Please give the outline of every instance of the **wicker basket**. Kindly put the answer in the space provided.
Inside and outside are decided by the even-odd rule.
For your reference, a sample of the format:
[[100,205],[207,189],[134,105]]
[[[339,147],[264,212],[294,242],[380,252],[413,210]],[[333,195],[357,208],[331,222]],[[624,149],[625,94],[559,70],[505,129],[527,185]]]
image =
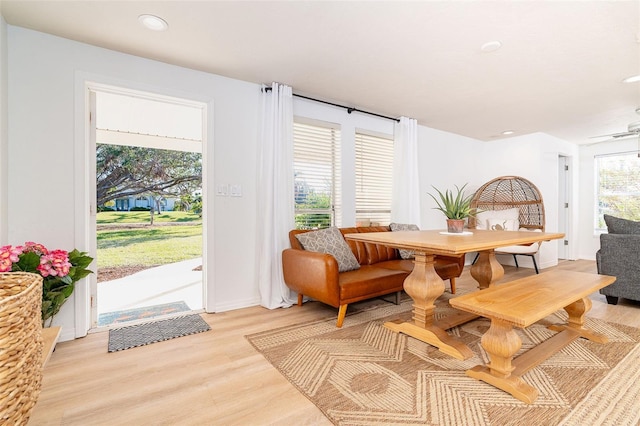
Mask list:
[[0,425],[26,425],[39,395],[42,383],[42,353],[43,349],[41,317],[42,291],[42,276],[32,273],[13,272],[9,273],[0,273]]

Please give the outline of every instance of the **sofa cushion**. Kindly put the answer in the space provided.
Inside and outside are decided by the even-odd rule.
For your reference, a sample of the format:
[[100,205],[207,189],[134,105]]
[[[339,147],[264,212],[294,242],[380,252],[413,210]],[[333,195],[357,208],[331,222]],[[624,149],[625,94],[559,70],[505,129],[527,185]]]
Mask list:
[[616,217],[609,215],[605,214],[604,219],[608,229],[608,233],[613,234],[640,234],[640,221],[634,221]]
[[[418,231],[419,227],[414,224],[404,224],[392,223],[388,226],[390,226],[391,231]],[[400,257],[403,259],[414,259],[414,251],[405,249],[399,249]]]
[[515,225],[512,230],[517,230],[519,227],[519,210],[517,207],[515,208],[500,210],[488,210],[480,212],[476,216],[476,229],[484,230],[491,229],[488,221],[494,219],[499,220],[515,220]]
[[381,268],[376,265],[363,265],[359,270],[346,272],[339,275],[340,298],[341,302],[351,303],[358,300],[361,300],[402,290],[404,281],[409,273],[405,271]]
[[331,227],[324,229],[298,234],[296,237],[305,250],[330,254],[335,258],[338,264],[339,272],[344,272],[358,269],[360,266],[356,258],[343,237],[343,235],[337,227]]

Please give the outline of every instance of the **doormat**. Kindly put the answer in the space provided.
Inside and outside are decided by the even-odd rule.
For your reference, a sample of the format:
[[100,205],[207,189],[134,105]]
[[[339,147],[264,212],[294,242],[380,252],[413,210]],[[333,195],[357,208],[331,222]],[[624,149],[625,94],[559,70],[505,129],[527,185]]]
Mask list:
[[[335,318],[298,324],[246,336],[250,343],[286,378],[336,425],[463,425],[467,426],[544,425],[580,426],[585,425],[638,425],[640,421],[640,329],[587,317],[586,326],[608,336],[609,344],[599,344],[580,338],[524,375],[523,379],[541,392],[535,403],[529,405],[490,385],[467,376],[465,370],[488,360],[479,341],[491,323],[485,319],[478,319],[449,330],[449,334],[466,343],[476,354],[463,362],[442,353],[432,346],[402,334],[395,333],[383,326],[386,321],[411,319],[411,300],[398,306],[388,305],[347,316],[343,328],[335,328]],[[566,312],[560,311],[524,330],[516,329],[522,340],[522,352],[555,333],[547,328],[548,324],[566,322]],[[446,293],[436,301],[439,316],[451,311]]]
[[188,315],[164,320],[109,330],[109,335],[108,352],[114,352],[180,337],[207,331],[211,329],[209,325],[202,318],[199,314]]
[[175,302],[151,306],[111,312],[99,314],[98,326],[103,326],[137,320],[154,318],[154,317],[182,312],[191,311],[190,307],[183,301]]

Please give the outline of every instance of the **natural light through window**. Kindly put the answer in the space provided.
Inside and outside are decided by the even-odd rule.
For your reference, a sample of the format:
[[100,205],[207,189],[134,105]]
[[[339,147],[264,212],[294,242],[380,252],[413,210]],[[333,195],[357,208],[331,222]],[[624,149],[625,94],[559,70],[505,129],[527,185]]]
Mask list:
[[355,136],[356,162],[356,224],[363,226],[378,226],[390,224],[392,189],[393,167],[393,138],[357,132]]
[[295,122],[293,127],[294,139],[294,176],[295,220],[297,229],[317,229],[332,226],[340,226],[340,134],[340,129],[330,125],[323,126],[309,123]]
[[636,151],[627,153],[623,153],[595,156],[596,168],[596,205],[595,230],[601,232],[607,229],[602,215],[606,214],[635,221],[640,220],[640,159]]

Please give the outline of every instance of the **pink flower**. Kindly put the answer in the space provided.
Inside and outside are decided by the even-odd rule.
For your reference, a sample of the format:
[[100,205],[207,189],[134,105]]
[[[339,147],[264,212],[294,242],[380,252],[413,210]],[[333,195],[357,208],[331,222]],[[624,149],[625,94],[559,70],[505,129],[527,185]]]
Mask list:
[[21,253],[26,252],[33,252],[39,255],[47,255],[49,252],[47,248],[43,245],[38,243],[27,241],[29,242],[25,242],[24,246],[21,246],[17,248],[21,249]]
[[41,255],[40,264],[37,268],[40,273],[43,277],[52,276],[64,277],[64,276],[68,275],[71,265],[68,258],[68,252],[63,250],[52,250],[47,254]]
[[22,251],[20,247],[13,247],[10,245],[0,247],[0,272],[11,272],[14,262],[18,262],[20,254],[22,254]]

